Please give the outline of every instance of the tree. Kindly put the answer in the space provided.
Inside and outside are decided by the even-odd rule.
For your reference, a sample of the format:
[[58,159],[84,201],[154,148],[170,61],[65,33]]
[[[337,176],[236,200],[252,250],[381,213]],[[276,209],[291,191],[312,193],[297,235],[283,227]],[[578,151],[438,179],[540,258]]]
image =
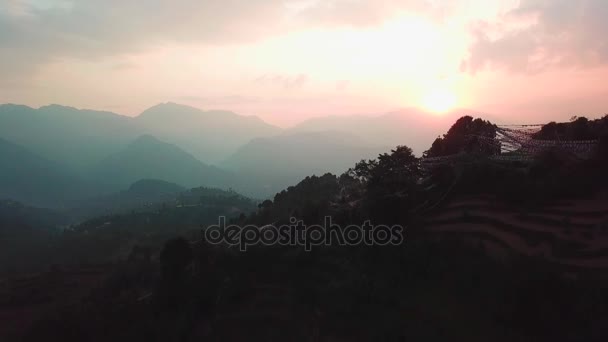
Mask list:
[[372,173],[374,169],[378,164],[376,160],[361,160],[360,162],[356,163],[355,167],[348,170],[347,173],[349,176],[362,182],[365,183],[372,177]]
[[398,146],[396,149],[391,151],[391,155],[386,153],[379,155],[377,165],[372,169],[371,176],[371,182],[377,182],[396,181],[403,184],[408,184],[412,181],[416,181],[422,175],[418,158],[413,154],[412,149],[406,146]]
[[388,154],[381,154],[376,161],[363,164],[358,164],[359,172],[367,178],[367,200],[370,216],[376,223],[402,223],[409,218],[408,211],[414,204],[420,193],[420,187],[418,182],[422,176],[419,160],[408,146],[399,146]]
[[189,242],[183,238],[180,237],[167,241],[162,250],[160,256],[160,261],[162,269],[163,278],[168,279],[174,279],[181,278],[185,272],[186,268],[192,261],[193,257],[193,253]]
[[496,137],[496,126],[488,121],[480,119],[474,119],[470,116],[464,116],[457,120],[454,124],[443,137],[438,137],[433,143],[430,149],[424,152],[423,157],[436,157],[456,154],[460,152],[479,153],[491,155],[500,154],[500,146]]

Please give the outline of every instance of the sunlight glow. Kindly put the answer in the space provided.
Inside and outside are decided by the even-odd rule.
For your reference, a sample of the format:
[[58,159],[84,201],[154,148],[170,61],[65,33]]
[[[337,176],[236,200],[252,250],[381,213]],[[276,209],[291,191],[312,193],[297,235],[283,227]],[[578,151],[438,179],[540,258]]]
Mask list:
[[448,111],[454,107],[457,101],[456,96],[452,92],[447,89],[441,88],[437,88],[430,91],[424,98],[422,103],[425,109],[435,113],[443,113]]

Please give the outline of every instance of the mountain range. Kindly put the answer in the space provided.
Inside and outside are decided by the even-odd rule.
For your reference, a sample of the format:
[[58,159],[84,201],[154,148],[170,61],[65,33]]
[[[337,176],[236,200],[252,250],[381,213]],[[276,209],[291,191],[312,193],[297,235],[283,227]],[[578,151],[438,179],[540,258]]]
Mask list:
[[481,114],[475,111],[464,109],[455,110],[441,115],[434,114],[413,108],[409,108],[378,115],[329,116],[314,118],[305,121],[290,129],[293,132],[314,132],[337,131],[351,134],[360,138],[369,145],[386,146],[393,147],[404,144],[412,148],[415,153],[419,155],[430,146],[437,136],[448,129],[454,121],[462,116],[467,115],[475,117]]
[[[239,190],[247,194],[273,194],[289,186],[297,183],[307,176],[313,174],[322,175],[328,172],[340,174],[353,167],[355,162],[365,159],[375,158],[380,153],[390,150],[391,146],[371,144],[353,134],[340,131],[327,131],[307,132],[289,132],[273,137],[255,139],[240,148],[220,166],[239,175]],[[252,179],[256,182],[248,182],[247,179]]]
[[254,116],[242,116],[229,111],[203,111],[199,109],[173,103],[165,103],[149,108],[133,119],[135,125],[145,133],[152,135],[162,140],[179,146],[199,159],[207,163],[217,164],[244,144],[255,138],[271,136],[280,133],[281,129],[271,125]]
[[86,110],[57,105],[44,106],[37,109],[21,105],[8,104],[0,105],[0,158],[3,167],[0,171],[0,198],[12,199],[39,206],[66,207],[75,201],[120,191],[141,179],[157,179],[188,188],[202,186],[226,189],[231,188],[253,198],[266,198],[311,174],[342,173],[360,160],[371,158],[398,145],[409,145],[418,155],[430,145],[436,136],[447,129],[457,115],[474,113],[470,111],[459,111],[439,117],[414,109],[407,109],[374,116],[331,116],[307,120],[292,128],[284,129],[269,124],[254,116],[243,116],[227,111],[207,111],[173,103],[163,103],[150,108],[133,118],[105,111]]

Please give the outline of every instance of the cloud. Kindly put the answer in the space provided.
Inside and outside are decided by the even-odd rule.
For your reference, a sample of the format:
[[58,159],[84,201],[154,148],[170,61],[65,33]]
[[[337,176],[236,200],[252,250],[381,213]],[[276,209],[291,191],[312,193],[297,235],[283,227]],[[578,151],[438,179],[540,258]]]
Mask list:
[[319,24],[325,26],[349,26],[362,27],[378,25],[389,19],[405,12],[417,11],[416,12],[429,10],[432,6],[431,1],[419,0],[319,0],[315,1],[309,1],[306,5],[302,6],[298,14],[298,18],[308,23]]
[[76,1],[30,0],[12,0],[4,5],[0,4],[0,53],[2,57],[0,72],[5,77],[11,75],[17,77],[39,65],[61,58],[78,58],[92,60],[120,54],[134,53],[165,42],[217,44],[224,44],[255,40],[273,32],[282,21],[284,0],[176,0],[172,1],[156,0],[143,1],[135,0],[80,0]]
[[0,69],[4,83],[9,79],[22,80],[28,75],[34,74],[38,67],[57,60],[70,59],[83,59],[91,62],[123,54],[134,54],[166,43],[220,45],[246,43],[295,30],[326,26],[366,26],[378,24],[405,10],[416,10],[429,7],[429,1],[421,0],[171,0],[5,0],[0,5],[0,54],[2,58]]
[[602,0],[522,0],[519,6],[506,14],[499,22],[492,24],[485,22],[477,23],[473,30],[475,41],[470,48],[470,57],[463,61],[461,70],[474,73],[486,67],[497,67],[520,73],[533,73],[540,72],[552,67],[589,67],[605,64],[608,60],[608,40],[604,37],[608,29],[608,1]]
[[50,38],[54,44],[63,47],[79,45],[94,49],[93,53],[115,52],[150,42],[163,40],[189,42],[201,42],[219,44],[252,39],[264,34],[273,28],[272,22],[280,22],[283,0],[176,0],[172,1],[152,0],[144,2],[133,0],[80,0],[71,2],[69,6],[64,2],[54,2],[56,6],[36,6],[30,3],[26,15],[3,15],[0,21],[6,29],[0,39],[1,44],[32,44],[26,38],[39,42],[44,38]]

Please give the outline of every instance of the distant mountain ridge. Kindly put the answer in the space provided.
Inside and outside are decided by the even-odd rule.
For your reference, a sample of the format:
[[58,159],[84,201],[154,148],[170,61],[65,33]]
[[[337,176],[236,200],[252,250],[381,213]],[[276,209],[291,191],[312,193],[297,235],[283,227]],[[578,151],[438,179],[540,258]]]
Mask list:
[[30,151],[26,148],[12,143],[0,138],[0,199],[9,199],[21,201],[37,206],[60,207],[68,205],[71,201],[91,194],[101,189],[95,189],[94,185],[84,180],[64,165],[44,158]]
[[358,115],[336,116],[328,116],[309,119],[288,130],[292,132],[301,132],[338,131],[355,135],[367,141],[371,144],[381,145],[394,147],[398,145],[406,145],[412,148],[418,156],[431,145],[435,138],[447,130],[455,120],[464,115],[479,116],[480,113],[472,110],[464,109],[455,110],[439,115],[412,108],[407,108],[375,116]]
[[271,136],[279,133],[281,129],[271,125],[254,116],[242,116],[230,111],[205,111],[192,107],[169,102],[147,109],[134,119],[137,125],[142,128],[145,132],[165,141],[178,145],[199,159],[209,163],[217,163],[224,159],[244,144],[255,138]]
[[122,150],[101,161],[91,172],[92,177],[98,181],[122,188],[142,179],[158,179],[192,188],[202,185],[221,188],[228,187],[231,183],[231,175],[216,167],[205,164],[175,145],[163,142],[150,135],[141,135]]
[[285,188],[298,182],[305,177],[313,174],[320,175],[330,172],[340,174],[362,159],[374,158],[380,153],[390,149],[390,146],[371,144],[355,135],[349,133],[334,131],[320,131],[318,132],[307,132],[289,133],[268,138],[255,139],[242,147],[221,165],[237,174],[238,180],[238,189],[247,194],[258,194],[268,197]]
[[108,112],[85,110],[80,110],[70,107],[55,105],[46,106],[35,109],[26,106],[14,105],[0,105],[0,137],[29,149],[48,159],[63,163],[78,171],[82,170],[104,158],[119,149],[141,133],[133,123],[131,118]]
[[37,109],[21,105],[8,104],[0,105],[0,137],[36,152],[49,159],[63,162],[73,168],[82,171],[121,149],[141,135],[149,134],[169,143],[176,144],[197,158],[208,163],[215,163],[227,157],[243,144],[256,137],[264,137],[278,133],[280,129],[266,123],[257,117],[243,116],[227,111],[205,111],[192,107],[170,103],[164,103],[149,108],[136,117],[129,117],[106,111],[83,110],[65,106],[55,105],[44,106]]
[[[282,129],[271,125],[254,116],[242,116],[232,112],[217,110],[205,111],[192,107],[169,102],[151,107],[134,118],[105,111],[88,110],[58,105],[51,105],[38,108],[10,104],[0,105],[0,138],[5,146],[10,144],[24,148],[21,152],[12,152],[16,157],[11,165],[22,171],[18,174],[0,174],[0,195],[32,205],[64,205],[69,201],[116,192],[142,179],[156,179],[189,187],[205,186],[225,189],[232,188],[254,198],[266,198],[309,175],[328,172],[341,173],[361,159],[372,158],[398,145],[409,145],[419,155],[464,111],[456,111],[440,117],[414,109],[406,109],[377,116],[333,116],[308,120],[290,129]],[[38,180],[28,180],[35,173]]]

